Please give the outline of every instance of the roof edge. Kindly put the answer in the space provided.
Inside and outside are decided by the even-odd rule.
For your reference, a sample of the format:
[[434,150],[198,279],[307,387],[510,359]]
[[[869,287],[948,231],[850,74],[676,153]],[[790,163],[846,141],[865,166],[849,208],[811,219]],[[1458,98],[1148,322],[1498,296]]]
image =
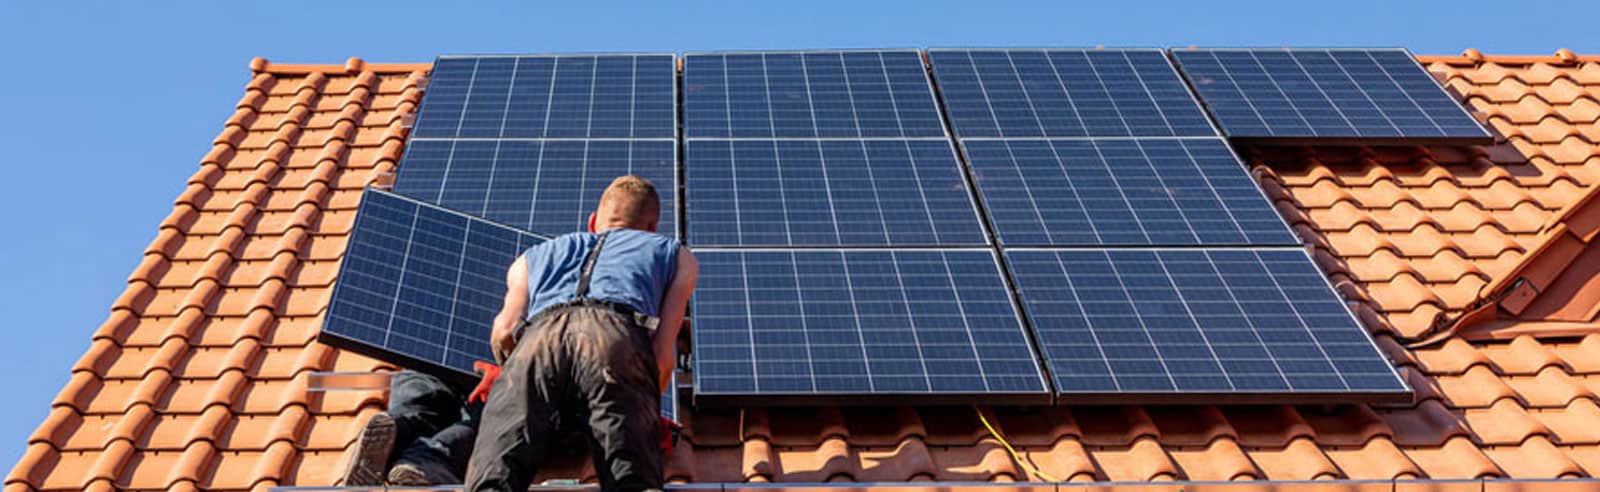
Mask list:
[[328,75],[343,74],[355,74],[365,71],[369,71],[377,73],[409,73],[421,71],[425,72],[432,69],[432,63],[369,63],[358,57],[350,57],[343,65],[327,64],[283,64],[270,62],[265,57],[256,57],[250,61],[249,66],[252,72],[256,74],[266,73],[284,75],[308,75],[314,73],[320,73]]
[[1561,48],[1550,55],[1486,55],[1475,48],[1468,48],[1459,55],[1417,55],[1416,58],[1423,63],[1443,63],[1453,65],[1476,65],[1480,63],[1487,62],[1510,64],[1531,64],[1535,63],[1558,64],[1574,64],[1584,62],[1600,62],[1600,55],[1579,55],[1567,48]]

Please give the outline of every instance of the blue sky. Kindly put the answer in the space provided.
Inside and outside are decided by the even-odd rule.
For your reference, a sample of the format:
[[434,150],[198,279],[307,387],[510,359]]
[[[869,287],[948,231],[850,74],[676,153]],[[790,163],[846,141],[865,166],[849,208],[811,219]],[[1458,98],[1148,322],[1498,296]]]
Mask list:
[[1446,2],[1342,0],[1335,2],[1275,1],[1247,2],[1057,2],[945,1],[889,2],[809,0],[782,4],[747,2],[658,2],[577,7],[473,3],[470,9],[447,2],[309,2],[67,5],[63,2],[3,2],[0,11],[0,181],[0,310],[0,378],[8,381],[8,405],[0,406],[0,461],[8,471],[63,384],[151,239],[249,81],[248,61],[257,55],[288,63],[341,63],[352,55],[374,62],[425,62],[442,53],[612,51],[864,47],[1053,46],[1404,46],[1419,54],[1455,54],[1471,46],[1488,53],[1547,54],[1565,46],[1581,53],[1600,53],[1600,37],[1593,35],[1600,1]]

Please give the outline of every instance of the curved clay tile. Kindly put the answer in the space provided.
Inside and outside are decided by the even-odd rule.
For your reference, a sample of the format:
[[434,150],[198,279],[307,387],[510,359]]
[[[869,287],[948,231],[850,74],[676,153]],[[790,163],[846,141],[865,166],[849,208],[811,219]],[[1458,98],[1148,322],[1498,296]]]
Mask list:
[[1484,352],[1496,364],[1501,374],[1534,376],[1547,367],[1556,367],[1570,371],[1571,369],[1559,355],[1533,337],[1524,335],[1514,338],[1510,343],[1486,346]]
[[1539,371],[1538,375],[1531,377],[1522,376],[1506,378],[1506,383],[1518,393],[1527,406],[1543,408],[1566,408],[1576,400],[1600,401],[1600,395],[1588,387],[1579,379],[1560,367],[1549,366]]
[[1168,449],[1167,453],[1181,471],[1183,479],[1209,481],[1252,480],[1262,479],[1264,475],[1236,441],[1230,438],[1222,438],[1200,447],[1186,447],[1178,449]]
[[1404,452],[1408,458],[1421,468],[1423,478],[1440,479],[1473,479],[1489,477],[1501,477],[1505,475],[1495,463],[1466,436],[1452,437],[1441,445],[1422,447],[1404,447]]
[[1557,443],[1563,445],[1600,444],[1600,427],[1593,424],[1600,419],[1600,405],[1591,397],[1585,398],[1575,398],[1563,408],[1543,409],[1531,414],[1553,432]]
[[1545,427],[1514,399],[1502,399],[1485,409],[1469,409],[1465,410],[1463,419],[1471,430],[1476,441],[1483,444],[1498,445],[1512,445],[1521,443],[1533,436],[1548,436],[1552,433]]
[[1493,446],[1486,449],[1488,456],[1511,478],[1568,478],[1586,476],[1584,470],[1561,450],[1543,436],[1535,436],[1522,443],[1512,446]]
[[1251,461],[1256,465],[1267,480],[1317,480],[1341,478],[1380,478],[1363,476],[1346,476],[1330,458],[1329,451],[1337,448],[1320,448],[1311,438],[1297,438],[1280,447],[1253,447],[1246,450]]
[[1503,399],[1509,399],[1516,403],[1520,403],[1517,392],[1486,366],[1478,365],[1470,368],[1460,375],[1444,376],[1436,378],[1437,386],[1446,399],[1445,403],[1454,408],[1488,408]]

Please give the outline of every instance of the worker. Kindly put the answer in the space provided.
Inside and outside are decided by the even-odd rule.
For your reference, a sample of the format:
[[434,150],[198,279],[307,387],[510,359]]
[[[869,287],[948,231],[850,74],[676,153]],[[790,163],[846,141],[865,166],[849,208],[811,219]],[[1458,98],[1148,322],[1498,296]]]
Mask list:
[[675,342],[699,273],[696,258],[673,238],[656,233],[661,211],[658,193],[649,181],[632,175],[616,178],[603,193],[588,221],[588,231],[560,236],[528,249],[508,269],[505,305],[493,323],[491,342],[503,370],[489,393],[465,478],[465,490],[527,491],[557,429],[581,429],[587,433],[602,492],[656,490],[662,486],[664,428],[659,411],[660,398],[675,368]]
[[[482,383],[469,393],[450,385],[433,375],[407,370],[395,373],[390,380],[390,398],[386,411],[375,413],[359,431],[338,484],[345,486],[376,486],[385,484],[411,486],[459,484],[475,440],[478,417],[489,389]],[[495,366],[484,363],[478,366],[487,381],[499,373]]]

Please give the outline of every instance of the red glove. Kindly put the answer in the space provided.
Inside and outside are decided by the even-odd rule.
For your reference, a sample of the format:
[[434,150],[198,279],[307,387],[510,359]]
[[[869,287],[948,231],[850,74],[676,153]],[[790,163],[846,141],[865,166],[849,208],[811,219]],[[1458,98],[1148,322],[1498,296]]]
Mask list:
[[467,399],[468,403],[486,403],[488,396],[493,384],[494,380],[498,378],[501,372],[500,366],[484,361],[474,361],[474,371],[482,374],[482,378],[478,384],[470,394]]
[[663,416],[659,418],[662,426],[661,440],[660,445],[663,453],[663,457],[670,457],[679,438],[680,432],[682,428],[679,424]]

